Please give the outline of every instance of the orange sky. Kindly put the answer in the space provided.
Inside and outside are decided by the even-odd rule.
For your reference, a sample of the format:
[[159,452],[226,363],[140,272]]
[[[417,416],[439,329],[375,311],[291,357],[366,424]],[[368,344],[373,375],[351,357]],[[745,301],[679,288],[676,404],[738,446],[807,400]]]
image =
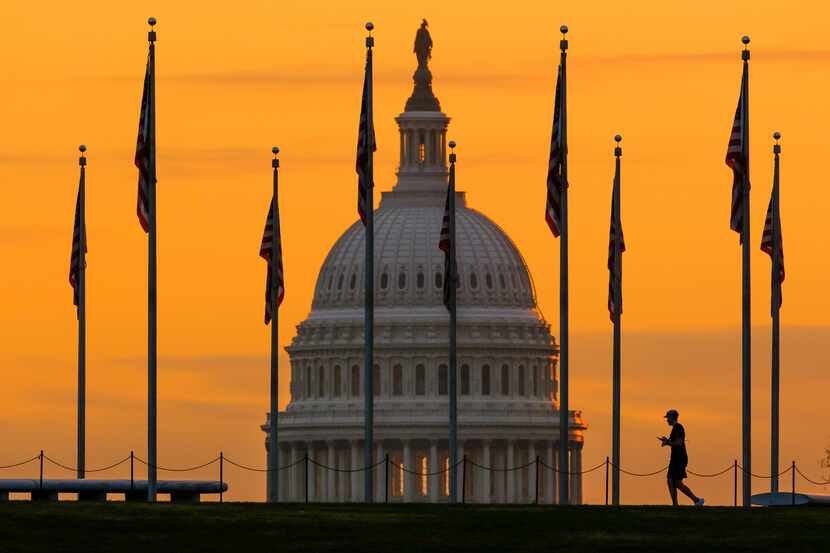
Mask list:
[[[268,333],[261,320],[264,263],[257,255],[270,189],[270,146],[282,147],[282,216],[287,293],[279,324],[284,346],[309,309],[315,274],[332,242],[356,219],[353,159],[363,61],[363,22],[376,23],[376,179],[379,190],[391,189],[399,151],[394,117],[403,109],[415,64],[411,43],[421,17],[428,18],[435,45],[432,64],[435,91],[451,120],[450,137],[458,141],[458,182],[472,204],[499,223],[521,248],[535,279],[541,309],[558,334],[558,248],[542,218],[559,24],[570,25],[569,104],[573,407],[582,408],[588,424],[585,467],[604,459],[608,448],[610,347],[605,271],[614,133],[624,135],[622,209],[628,250],[624,258],[623,461],[634,470],[648,470],[664,463],[653,436],[665,432],[660,415],[670,405],[684,413],[693,465],[712,473],[738,456],[739,254],[737,235],[728,229],[731,174],[722,161],[739,88],[739,36],[751,34],[753,315],[755,338],[755,471],[767,473],[769,259],[756,248],[771,185],[771,132],[782,131],[782,214],[787,266],[783,314],[783,463],[794,457],[817,478],[816,463],[830,434],[827,406],[830,296],[826,291],[830,234],[823,228],[830,194],[818,164],[828,158],[826,91],[830,81],[830,41],[824,32],[830,6],[820,1],[783,4],[769,0],[682,3],[644,2],[512,2],[509,9],[486,10],[479,2],[330,3],[251,1],[229,6],[211,2],[145,2],[133,5],[89,0],[81,6],[59,2],[7,5],[6,47],[0,54],[0,180],[5,186],[0,212],[0,284],[4,401],[0,414],[0,465],[32,455],[41,448],[68,462],[74,461],[75,321],[67,275],[77,171],[77,144],[88,145],[88,466],[96,467],[146,445],[146,239],[135,218],[136,170],[132,163],[146,50],[146,17],[158,17],[159,379],[160,464],[194,465],[222,449],[237,461],[264,465],[262,423],[267,405]],[[664,502],[663,481],[623,482],[623,500]],[[261,499],[264,490],[261,476],[231,472],[231,499]],[[731,481],[697,483],[715,502],[731,500]],[[599,500],[601,478],[586,479],[586,500]]]

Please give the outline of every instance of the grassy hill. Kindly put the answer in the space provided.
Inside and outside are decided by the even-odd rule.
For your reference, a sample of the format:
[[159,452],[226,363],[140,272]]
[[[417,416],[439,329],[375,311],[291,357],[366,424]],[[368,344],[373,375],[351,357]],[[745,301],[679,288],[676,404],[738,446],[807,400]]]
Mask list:
[[366,551],[423,552],[433,551],[462,552],[565,551],[569,553],[585,552],[666,551],[678,552],[749,551],[755,553],[787,551],[830,551],[830,509],[815,508],[743,509],[713,508],[624,507],[617,509],[601,507],[456,506],[270,505],[247,503],[185,505],[121,503],[40,503],[0,502],[0,549],[3,553],[72,551],[117,553],[136,551],[148,552],[229,551],[233,553],[275,552]]

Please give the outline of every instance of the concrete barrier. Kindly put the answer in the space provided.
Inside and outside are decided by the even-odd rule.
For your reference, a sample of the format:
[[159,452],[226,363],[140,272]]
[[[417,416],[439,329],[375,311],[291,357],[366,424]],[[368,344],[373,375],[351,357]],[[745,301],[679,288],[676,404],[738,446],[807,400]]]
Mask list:
[[[0,501],[8,500],[10,493],[29,493],[33,501],[57,501],[59,493],[76,493],[81,501],[105,501],[108,493],[125,494],[126,501],[145,501],[147,497],[148,480],[106,480],[44,479],[41,483],[40,479],[0,479]],[[229,490],[226,482],[200,480],[158,480],[157,485],[157,494],[169,494],[172,502],[199,502],[202,494],[217,494]]]

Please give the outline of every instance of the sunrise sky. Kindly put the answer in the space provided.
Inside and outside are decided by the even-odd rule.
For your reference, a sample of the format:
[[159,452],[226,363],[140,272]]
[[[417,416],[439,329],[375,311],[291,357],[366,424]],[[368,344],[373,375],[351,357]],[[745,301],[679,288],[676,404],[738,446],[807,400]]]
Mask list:
[[[451,121],[449,137],[458,142],[458,183],[472,205],[498,222],[521,248],[535,281],[540,308],[558,335],[558,246],[542,218],[560,23],[570,25],[569,90],[572,404],[587,420],[585,468],[603,461],[610,447],[610,325],[606,308],[606,254],[615,132],[623,135],[622,215],[626,238],[623,334],[623,465],[639,473],[655,470],[667,462],[653,437],[665,433],[662,413],[676,407],[687,429],[692,470],[715,473],[739,457],[740,267],[738,236],[728,228],[731,175],[723,160],[739,88],[741,34],[751,34],[752,231],[755,472],[769,473],[769,258],[757,248],[772,181],[772,131],[782,131],[782,203],[787,273],[782,314],[783,464],[795,458],[810,477],[819,478],[818,460],[830,438],[828,411],[830,320],[830,235],[825,227],[830,196],[823,165],[830,155],[826,100],[830,77],[829,4],[820,0],[784,3],[763,0],[678,2],[513,2],[493,8],[474,1],[434,2],[108,2],[10,3],[4,7],[6,47],[0,51],[0,175],[4,196],[0,206],[0,317],[3,390],[0,412],[0,465],[31,457],[40,449],[69,464],[74,464],[76,323],[67,277],[77,179],[77,145],[88,145],[88,468],[105,465],[133,450],[146,453],[146,238],[135,215],[137,172],[132,164],[146,52],[147,16],[158,17],[159,463],[166,466],[196,465],[219,453],[255,467],[266,463],[261,425],[267,408],[268,330],[262,323],[264,263],[257,255],[271,186],[270,147],[281,146],[281,211],[287,294],[280,315],[280,342],[286,346],[309,309],[317,271],[333,242],[356,219],[354,157],[367,19],[376,24],[375,75],[376,181],[379,192],[393,187],[398,159],[397,116],[411,90],[413,36],[423,16],[432,31],[434,90]],[[665,502],[664,477],[622,481],[624,502]],[[263,499],[263,475],[229,471],[230,499]],[[710,503],[731,502],[731,475],[714,481],[688,481]],[[585,479],[585,500],[600,501],[604,479],[598,473]],[[282,354],[281,400],[288,401],[287,357]],[[51,467],[46,476],[71,476]],[[193,476],[215,478],[213,468]],[[35,473],[30,468],[1,477]]]

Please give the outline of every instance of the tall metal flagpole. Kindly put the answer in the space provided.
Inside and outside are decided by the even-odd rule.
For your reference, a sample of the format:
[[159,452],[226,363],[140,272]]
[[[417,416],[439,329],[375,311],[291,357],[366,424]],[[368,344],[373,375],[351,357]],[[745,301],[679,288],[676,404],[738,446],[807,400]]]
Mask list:
[[780,320],[781,286],[779,265],[781,254],[780,247],[781,243],[780,232],[780,191],[779,158],[781,148],[779,142],[781,135],[778,131],[773,134],[775,141],[773,149],[774,157],[774,175],[772,197],[772,284],[772,340],[771,363],[771,453],[770,457],[771,465],[771,493],[777,493],[779,489],[779,458],[780,422],[779,418],[780,410]]
[[148,203],[149,207],[148,258],[148,501],[152,502],[156,501],[157,473],[157,290],[156,243],[157,239],[156,194],[156,119],[155,88],[155,49],[156,33],[153,28],[157,20],[152,17],[147,20],[152,29],[148,32],[150,73],[149,112],[150,117],[149,134],[150,181],[148,185]]
[[372,49],[374,45],[374,39],[371,35],[374,25],[369,22],[364,26],[370,34],[366,37],[367,59],[366,65],[367,77],[367,122],[366,126],[367,140],[366,144],[367,150],[365,212],[365,252],[364,335],[364,487],[365,503],[372,503],[374,499],[373,484],[373,472],[370,468],[373,464],[373,423],[374,393],[373,372],[374,276],[373,181],[373,152],[374,148],[373,105]]
[[745,35],[741,40],[745,47],[742,54],[744,77],[742,130],[743,134],[742,140],[745,167],[743,172],[742,235],[742,353],[742,430],[743,494],[743,507],[751,507],[751,319],[750,315],[751,303],[750,274],[750,189],[749,120],[749,65],[750,53],[747,47],[751,39]]
[[623,138],[618,133],[615,137],[616,146],[614,151],[615,159],[615,179],[612,203],[614,226],[614,262],[615,266],[613,296],[614,305],[613,338],[613,376],[612,439],[612,505],[619,505],[620,499],[620,418],[621,394],[621,316],[622,294],[622,262],[620,238],[621,234],[621,160],[622,150],[619,144]]
[[77,273],[78,283],[78,375],[77,438],[77,479],[85,479],[85,426],[86,382],[86,292],[85,269],[86,241],[85,218],[85,187],[86,145],[80,145],[79,150],[81,154],[79,158],[80,175],[79,188],[79,257]]
[[449,475],[450,503],[458,503],[458,485],[457,408],[457,283],[455,215],[455,171],[456,155],[454,149],[456,145],[456,141],[450,141],[449,146],[451,150],[449,157],[450,164],[449,175],[450,192],[448,196],[449,210],[449,253],[450,261],[449,265],[450,273],[444,278],[450,278],[449,295],[450,302],[449,311],[449,413]]
[[565,38],[569,28],[563,24],[560,28],[563,37],[560,41],[561,59],[561,140],[563,160],[561,166],[561,177],[562,183],[560,204],[561,214],[560,249],[560,394],[559,475],[559,503],[566,506],[569,502],[569,476],[570,464],[568,459],[569,431],[569,378],[568,371],[569,367],[568,298],[568,235],[567,172],[567,91],[566,66],[568,42]]
[[270,401],[269,434],[267,493],[269,503],[279,502],[279,453],[278,430],[278,336],[279,306],[277,284],[278,229],[278,176],[279,160],[277,156],[280,151],[278,147],[272,147],[274,157],[272,161],[273,173],[273,179],[271,225],[272,231],[270,285],[271,294],[269,298],[271,313],[271,330]]

